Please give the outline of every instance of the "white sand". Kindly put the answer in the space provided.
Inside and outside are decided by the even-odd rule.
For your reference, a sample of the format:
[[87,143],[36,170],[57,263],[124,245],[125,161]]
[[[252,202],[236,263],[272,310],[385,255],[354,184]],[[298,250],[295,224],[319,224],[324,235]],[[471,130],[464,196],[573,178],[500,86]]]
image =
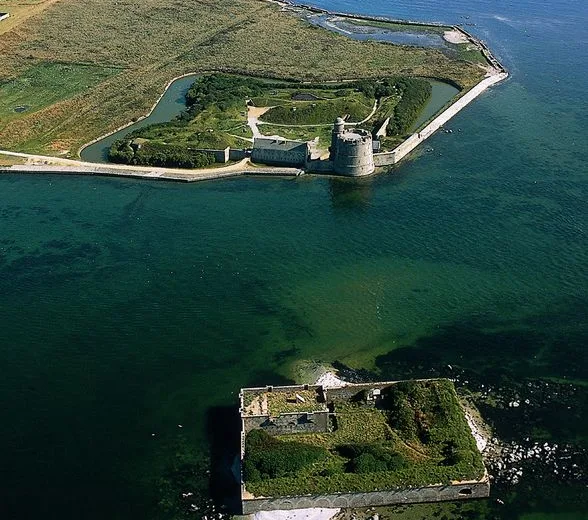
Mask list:
[[337,377],[335,373],[330,371],[327,371],[318,378],[316,382],[317,385],[321,385],[325,388],[338,388],[344,386],[346,386],[346,382]]
[[466,411],[465,415],[469,427],[476,441],[476,444],[479,451],[482,452],[484,451],[488,443],[488,439],[486,437],[478,427],[475,422],[471,414]]
[[468,39],[464,34],[459,31],[455,30],[445,31],[443,36],[446,41],[453,44],[468,43]]
[[261,512],[257,513],[253,516],[253,520],[329,520],[339,513],[341,509],[313,508],[307,509],[299,509],[287,511],[277,511]]

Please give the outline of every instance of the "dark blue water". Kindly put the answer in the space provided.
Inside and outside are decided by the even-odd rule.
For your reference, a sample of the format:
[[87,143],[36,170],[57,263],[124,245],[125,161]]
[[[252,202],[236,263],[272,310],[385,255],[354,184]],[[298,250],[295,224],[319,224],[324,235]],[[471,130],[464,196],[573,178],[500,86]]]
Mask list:
[[[497,482],[491,500],[443,508],[438,517],[540,520],[575,520],[587,517],[586,472],[588,377],[587,341],[588,253],[586,234],[588,185],[585,88],[588,83],[587,7],[584,1],[525,2],[319,2],[322,7],[454,23],[466,16],[512,73],[511,79],[479,98],[450,123],[462,132],[436,135],[428,142],[434,150],[384,175],[363,181],[241,179],[190,185],[111,179],[5,175],[0,178],[0,367],[1,447],[0,518],[120,519],[189,517],[180,493],[195,490],[200,505],[208,493],[208,458],[222,461],[233,445],[223,432],[231,422],[238,387],[290,380],[299,360],[337,361],[388,378],[446,373],[450,364],[466,389],[490,388],[500,406],[480,407],[504,442],[547,442],[569,447],[581,474],[564,479],[552,463],[527,467],[519,483]],[[525,403],[516,409],[502,404],[502,396]],[[429,518],[436,514],[412,508],[413,517]]]

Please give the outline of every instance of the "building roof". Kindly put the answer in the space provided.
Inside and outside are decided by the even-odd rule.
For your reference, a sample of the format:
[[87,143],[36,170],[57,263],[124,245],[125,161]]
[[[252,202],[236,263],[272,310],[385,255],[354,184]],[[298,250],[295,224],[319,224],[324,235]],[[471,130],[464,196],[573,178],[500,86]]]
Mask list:
[[290,151],[303,147],[308,148],[309,144],[308,142],[292,140],[289,140],[277,137],[265,137],[261,138],[258,137],[254,138],[254,143],[253,147],[258,149],[273,150],[286,151]]

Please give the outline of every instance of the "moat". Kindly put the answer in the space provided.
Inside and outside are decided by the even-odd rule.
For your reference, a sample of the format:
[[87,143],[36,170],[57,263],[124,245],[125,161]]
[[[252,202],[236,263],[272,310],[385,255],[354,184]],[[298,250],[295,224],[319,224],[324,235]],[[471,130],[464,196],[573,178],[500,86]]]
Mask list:
[[[195,74],[175,80],[165,92],[153,111],[149,116],[84,148],[80,153],[82,160],[90,162],[103,163],[108,163],[108,152],[112,144],[116,141],[123,138],[131,132],[153,124],[167,122],[180,115],[186,108],[185,95],[197,76],[199,75]],[[450,84],[435,80],[429,80],[432,87],[431,96],[412,128],[415,129],[424,123],[445,106],[458,94],[459,90]]]

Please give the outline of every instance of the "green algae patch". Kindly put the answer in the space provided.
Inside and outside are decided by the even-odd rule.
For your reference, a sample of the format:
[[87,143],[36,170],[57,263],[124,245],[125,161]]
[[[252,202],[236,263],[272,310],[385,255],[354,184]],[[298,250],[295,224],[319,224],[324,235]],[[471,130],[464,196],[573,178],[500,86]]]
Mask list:
[[[373,400],[365,389],[348,399],[334,398],[329,404],[332,410],[330,431],[322,433],[292,433],[271,437],[265,432],[253,430],[247,434],[243,464],[246,489],[253,495],[270,497],[315,494],[378,491],[402,487],[410,487],[480,480],[485,472],[483,461],[467,423],[453,385],[449,380],[397,382],[382,389],[380,398]],[[294,461],[286,460],[291,455]]]

